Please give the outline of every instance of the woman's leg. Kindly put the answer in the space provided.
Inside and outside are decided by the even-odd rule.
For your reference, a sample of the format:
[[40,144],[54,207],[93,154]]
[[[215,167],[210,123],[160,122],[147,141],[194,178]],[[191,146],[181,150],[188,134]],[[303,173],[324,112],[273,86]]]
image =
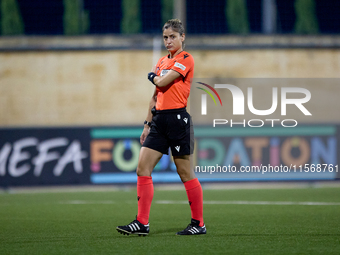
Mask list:
[[163,154],[155,150],[151,149],[147,147],[141,147],[138,164],[136,172],[137,172],[137,176],[148,176],[150,177],[153,170],[161,158]]
[[192,219],[199,221],[199,225],[200,227],[204,226],[203,215],[203,193],[202,188],[200,183],[196,177],[190,164],[190,158],[189,154],[184,156],[174,156],[174,161],[177,168],[177,171],[181,179],[184,184],[187,194],[190,206]]
[[148,224],[151,205],[153,197],[154,191],[152,179],[151,174],[154,168],[159,161],[163,154],[159,152],[146,147],[142,147],[140,152],[137,170],[137,189],[138,209],[137,220],[144,225]]

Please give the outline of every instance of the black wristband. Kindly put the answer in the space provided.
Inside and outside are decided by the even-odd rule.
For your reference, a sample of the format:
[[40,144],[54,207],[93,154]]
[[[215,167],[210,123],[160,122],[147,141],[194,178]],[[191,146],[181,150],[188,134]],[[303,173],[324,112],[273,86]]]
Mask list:
[[156,84],[154,83],[154,79],[157,75],[153,72],[150,72],[149,74],[148,72],[148,78],[155,86]]
[[144,122],[144,126],[146,123],[150,128],[151,126],[151,122],[149,122],[145,120]]

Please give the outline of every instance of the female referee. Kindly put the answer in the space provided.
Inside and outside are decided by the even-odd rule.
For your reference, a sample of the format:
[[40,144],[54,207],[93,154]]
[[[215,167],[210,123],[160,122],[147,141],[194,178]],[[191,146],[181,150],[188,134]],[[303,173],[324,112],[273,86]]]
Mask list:
[[148,235],[149,231],[149,214],[154,192],[153,184],[151,174],[154,168],[161,158],[163,154],[168,154],[169,146],[179,175],[186,189],[191,211],[191,223],[183,230],[177,233],[177,235],[191,235],[206,234],[206,228],[203,221],[203,194],[201,185],[191,169],[190,164],[190,156],[193,152],[193,128],[191,118],[186,110],[187,102],[190,92],[190,83],[194,73],[194,60],[192,56],[183,50],[185,37],[183,25],[181,21],[177,19],[171,19],[164,24],[163,29],[163,36],[164,44],[169,53],[168,55],[160,58],[156,65],[148,75],[148,79],[155,85],[155,92],[150,101],[148,113],[144,125],[144,129],[140,138],[142,146],[140,152],[137,170],[137,185],[138,213],[136,219],[129,224],[124,226],[117,226],[117,231],[123,234],[128,234]]

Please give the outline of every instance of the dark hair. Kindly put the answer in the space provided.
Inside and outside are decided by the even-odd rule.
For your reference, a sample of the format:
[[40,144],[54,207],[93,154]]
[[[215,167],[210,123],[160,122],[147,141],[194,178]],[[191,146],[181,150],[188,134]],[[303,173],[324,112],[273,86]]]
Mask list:
[[184,32],[184,27],[181,21],[182,20],[176,19],[171,19],[169,20],[165,23],[163,27],[163,32],[166,29],[171,28],[176,32],[178,32],[181,36]]
[[[174,31],[179,33],[182,36],[185,32],[184,27],[181,21],[182,20],[176,19],[169,19],[164,25],[162,31],[166,30],[166,29],[170,28]],[[183,41],[182,47],[184,48],[185,45]]]

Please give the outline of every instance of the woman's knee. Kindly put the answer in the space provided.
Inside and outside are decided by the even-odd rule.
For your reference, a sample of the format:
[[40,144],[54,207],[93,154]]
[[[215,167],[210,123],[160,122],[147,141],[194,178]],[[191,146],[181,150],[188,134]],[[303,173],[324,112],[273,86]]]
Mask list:
[[137,176],[151,176],[152,170],[148,169],[145,167],[138,165],[136,170]]
[[160,159],[162,155],[160,152],[155,151],[151,150],[148,148],[142,147],[141,151],[140,152],[138,164],[136,171],[137,175],[140,176],[151,176],[153,169],[156,165]]
[[195,178],[193,172],[191,171],[190,160],[190,156],[188,155],[184,155],[186,156],[180,156],[174,157],[174,161],[176,165],[178,175],[179,175],[183,183],[184,182],[185,182]]
[[194,179],[195,177],[194,173],[189,169],[185,168],[177,168],[177,172],[181,179],[183,183],[184,182]]

